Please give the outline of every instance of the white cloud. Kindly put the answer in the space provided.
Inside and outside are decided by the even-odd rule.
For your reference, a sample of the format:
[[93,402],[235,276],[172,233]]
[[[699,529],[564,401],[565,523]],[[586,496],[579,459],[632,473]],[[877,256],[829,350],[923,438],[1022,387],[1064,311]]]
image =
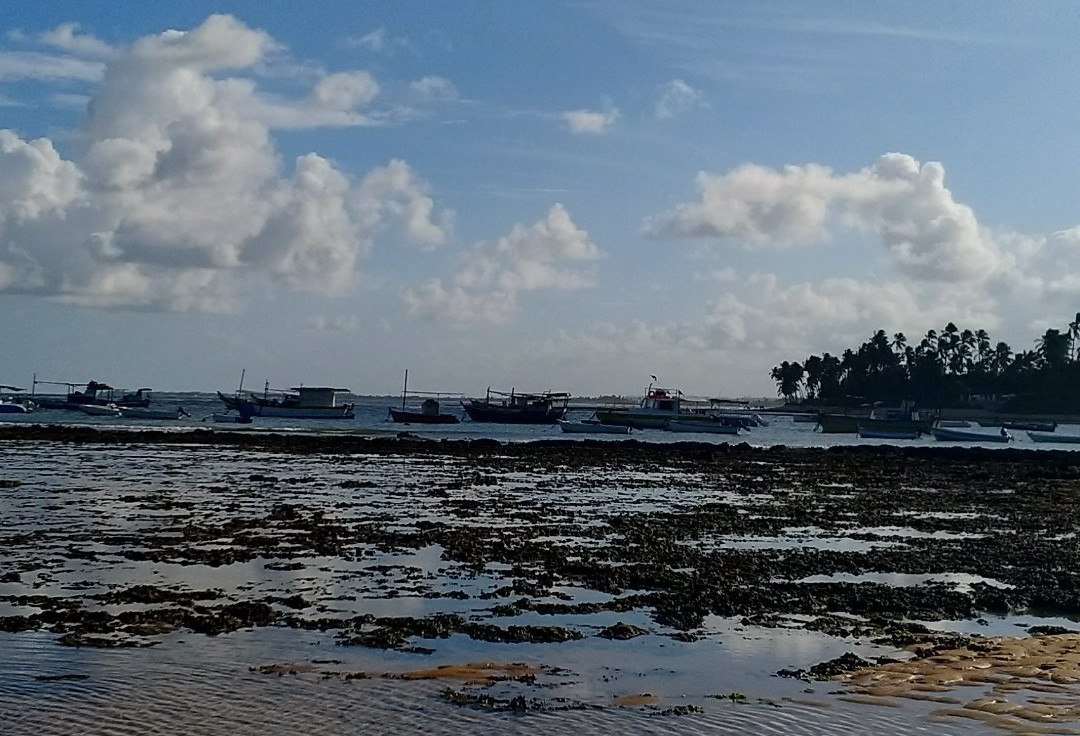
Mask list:
[[100,80],[106,66],[100,62],[38,52],[0,51],[0,81],[6,81],[27,79],[38,80],[72,80],[93,82]]
[[455,324],[474,322],[503,323],[516,307],[516,295],[522,291],[579,289],[593,287],[593,281],[587,274],[561,266],[566,263],[578,263],[596,260],[602,256],[601,250],[589,239],[587,232],[577,227],[561,204],[555,204],[544,218],[529,226],[516,224],[507,235],[492,243],[477,243],[463,257],[448,289],[438,280],[431,281],[419,289],[406,291],[405,300],[412,313],[428,318],[443,319]]
[[424,101],[452,101],[457,99],[458,93],[453,83],[444,78],[436,76],[425,76],[419,80],[412,82],[409,87],[415,95]]
[[41,41],[44,43],[79,56],[104,59],[113,55],[114,49],[106,43],[88,34],[79,33],[79,23],[65,23],[41,35]]
[[703,93],[692,87],[681,79],[673,79],[662,87],[660,97],[657,103],[655,111],[656,117],[662,119],[669,119],[700,106],[705,106],[705,99]]
[[356,48],[373,53],[390,53],[397,49],[408,49],[410,45],[408,38],[391,36],[383,26],[360,36],[347,37],[344,41],[344,45],[350,48]]
[[596,111],[584,109],[564,112],[561,117],[567,128],[571,133],[581,135],[603,135],[609,132],[614,126],[619,116],[617,108],[611,107],[602,111]]
[[[245,274],[264,274],[288,286],[328,293],[341,291],[380,232],[400,221],[403,239],[429,249],[446,240],[451,214],[437,212],[425,185],[404,161],[392,161],[356,182],[315,152],[301,156],[284,172],[266,119],[289,109],[309,109],[293,123],[335,125],[374,98],[379,86],[367,72],[354,71],[323,76],[306,102],[276,101],[261,95],[252,80],[238,76],[217,80],[212,72],[252,70],[277,46],[271,37],[228,16],[212,16],[197,28],[144,37],[110,57],[78,136],[78,158],[64,161],[47,138],[28,142],[9,131],[0,132],[0,291],[34,293],[81,306],[219,311],[233,308]],[[56,35],[56,43],[75,44],[74,28]]]
[[830,240],[842,226],[875,234],[897,267],[917,277],[947,282],[981,280],[1002,267],[1001,253],[968,206],[956,201],[944,184],[944,168],[937,162],[922,164],[905,154],[886,154],[871,166],[851,174],[837,175],[823,165],[787,166],[778,171],[748,163],[720,176],[702,172],[697,177],[701,201],[681,204],[672,211],[646,220],[645,230],[656,237],[713,238],[738,241],[751,248],[799,245]]

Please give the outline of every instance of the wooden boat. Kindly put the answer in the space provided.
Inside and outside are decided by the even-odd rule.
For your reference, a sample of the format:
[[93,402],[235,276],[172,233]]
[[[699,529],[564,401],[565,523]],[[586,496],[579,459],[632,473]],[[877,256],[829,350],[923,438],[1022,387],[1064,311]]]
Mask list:
[[685,421],[681,419],[671,419],[666,422],[665,429],[673,432],[735,435],[739,434],[740,427],[736,425],[720,423],[714,420],[710,422],[700,421]]
[[119,407],[120,411],[121,417],[135,419],[162,420],[178,420],[182,418],[190,416],[181,406],[173,410],[161,409],[152,409],[140,407]]
[[985,442],[998,443],[1007,443],[1013,439],[1012,435],[1003,427],[999,433],[988,433],[941,427],[936,427],[930,431],[936,440],[943,441]]
[[1018,431],[1053,432],[1057,429],[1057,422],[1043,422],[1032,420],[1022,420],[990,419],[988,420],[980,420],[979,425],[985,427],[1002,427],[1006,429]]
[[16,386],[4,385],[0,385],[0,414],[24,414],[34,410],[34,404],[28,400],[3,395],[4,391],[17,392],[21,392],[25,389]]
[[561,429],[564,433],[585,434],[618,434],[625,435],[631,433],[631,428],[627,426],[609,425],[602,424],[596,420],[584,420],[576,422],[564,420],[559,420],[558,423]]
[[233,414],[228,411],[218,414],[211,415],[212,420],[216,423],[228,423],[251,424],[253,420],[251,416],[242,416],[239,414]]
[[820,414],[818,423],[823,433],[857,433],[860,426],[872,430],[928,433],[934,425],[934,417],[925,417],[906,402],[900,408],[879,410],[875,409],[867,415]]
[[921,433],[916,429],[894,429],[860,425],[857,426],[857,436],[864,439],[907,440],[917,440]]
[[1028,431],[1027,435],[1033,442],[1040,443],[1067,444],[1080,444],[1080,435],[1061,434],[1053,433],[1044,433]]
[[[102,406],[113,405],[119,407],[149,407],[151,403],[150,388],[140,388],[134,391],[127,391],[115,388],[108,384],[92,380],[84,384],[69,382],[38,380],[35,375],[33,382],[33,392],[36,397],[37,385],[53,385],[66,387],[66,393],[62,396],[43,395],[40,399],[34,399],[41,408],[77,410],[84,405],[97,405]],[[81,391],[78,387],[84,387]],[[117,396],[118,391],[122,392]]]
[[460,402],[471,421],[519,424],[553,424],[564,418],[570,395],[562,392],[518,393],[513,389],[509,394],[491,390],[489,386],[485,398]]
[[602,424],[631,427],[637,429],[667,429],[669,421],[707,425],[729,424],[737,428],[742,423],[736,420],[724,423],[708,413],[695,413],[687,410],[683,405],[683,395],[680,390],[657,387],[650,383],[638,407],[601,409],[595,412],[596,417]]
[[242,416],[277,417],[299,419],[354,419],[353,403],[336,404],[336,395],[343,393],[348,393],[350,389],[326,387],[294,387],[287,390],[270,390],[267,383],[261,396],[250,392],[245,398],[238,390],[237,395],[229,396],[218,390],[218,396],[228,409],[234,410]]
[[398,423],[439,424],[457,424],[460,420],[456,415],[440,413],[440,403],[438,398],[444,395],[451,395],[441,392],[412,392],[413,396],[428,395],[422,402],[420,411],[412,411],[406,410],[406,403],[409,393],[407,388],[408,380],[408,370],[406,370],[402,394],[402,404],[401,409],[389,408],[389,420]]
[[113,405],[82,404],[77,409],[88,415],[93,416],[112,417],[119,418],[121,415],[121,411],[117,406]]

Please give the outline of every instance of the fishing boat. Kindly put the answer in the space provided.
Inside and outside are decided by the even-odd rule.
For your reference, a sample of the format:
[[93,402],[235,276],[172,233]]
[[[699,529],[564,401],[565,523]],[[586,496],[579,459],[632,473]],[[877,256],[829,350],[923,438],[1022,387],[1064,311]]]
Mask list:
[[870,426],[865,426],[861,424],[857,426],[857,434],[859,438],[868,439],[901,440],[914,440],[919,438],[920,434],[919,430],[893,429]]
[[584,434],[616,434],[625,435],[631,433],[631,428],[627,426],[605,425],[594,419],[588,419],[580,421],[576,421],[559,420],[558,423],[563,433]]
[[[118,389],[106,383],[93,380],[85,383],[77,383],[62,381],[39,380],[34,376],[32,390],[35,402],[43,408],[52,409],[78,410],[81,406],[88,405],[127,407],[149,407],[151,403],[151,388],[141,388],[133,390]],[[42,395],[38,399],[37,388],[40,385],[66,386],[66,392],[62,395]]]
[[666,423],[664,429],[674,432],[691,433],[699,433],[733,435],[738,435],[740,428],[738,425],[721,423],[716,421],[709,422],[703,421],[686,421],[682,419],[669,419]]
[[983,442],[1006,443],[1013,439],[1012,435],[1003,427],[998,433],[988,433],[943,427],[932,428],[931,433],[937,441],[947,441]]
[[[598,409],[594,415],[602,423],[607,425],[626,426],[638,429],[667,429],[670,421],[708,426],[724,424],[711,414],[692,412],[683,405],[683,393],[677,389],[662,388],[650,383],[637,407]],[[739,427],[737,423],[733,422],[729,424]]]
[[139,407],[119,407],[121,418],[156,420],[178,420],[182,418],[191,416],[181,406],[173,410],[161,409],[154,409]]
[[896,432],[910,432],[929,433],[935,424],[935,418],[923,415],[908,402],[903,402],[899,408],[874,409],[868,415],[824,414],[819,415],[818,424],[823,433],[857,433],[860,426],[870,430],[878,430]]
[[88,415],[105,417],[118,418],[122,415],[120,408],[112,404],[107,405],[89,404],[78,405],[78,410]]
[[7,385],[0,385],[0,414],[24,414],[32,411],[35,407],[33,403],[25,399],[8,396],[3,395],[5,391],[12,392],[23,392],[25,389],[15,386]]
[[262,394],[249,393],[246,397],[239,392],[231,397],[218,390],[218,396],[228,409],[235,410],[241,417],[276,417],[298,419],[354,419],[353,403],[336,404],[337,394],[349,393],[349,389],[342,388],[301,386],[288,389],[270,389],[268,380]]
[[407,398],[411,395],[408,389],[408,370],[406,370],[403,388],[401,409],[389,407],[389,420],[398,423],[437,424],[456,424],[460,421],[457,415],[440,413],[439,397],[453,395],[445,392],[423,392],[415,391],[411,392],[412,396],[426,396],[422,402],[419,411],[410,411],[406,409]]
[[1080,435],[1074,435],[1028,431],[1027,434],[1032,441],[1037,443],[1070,444],[1080,444]]
[[477,422],[492,422],[518,424],[553,424],[564,418],[570,395],[564,392],[518,393],[514,389],[509,393],[492,391],[489,386],[484,399],[473,399],[461,402],[464,409],[471,420]]
[[1049,433],[1055,431],[1057,427],[1057,422],[1044,422],[1032,420],[1016,420],[992,419],[990,420],[980,420],[979,425],[985,427],[1002,427],[1006,429],[1017,431],[1029,431]]

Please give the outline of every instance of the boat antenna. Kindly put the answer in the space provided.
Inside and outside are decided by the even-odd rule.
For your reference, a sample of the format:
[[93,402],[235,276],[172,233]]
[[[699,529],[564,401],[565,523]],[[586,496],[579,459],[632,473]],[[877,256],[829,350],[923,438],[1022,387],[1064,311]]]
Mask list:
[[242,392],[243,384],[246,371],[246,368],[243,368],[242,371],[237,392],[238,394]]
[[404,380],[402,396],[402,411],[404,411],[406,406],[406,398],[408,375],[408,370],[406,367],[404,375]]

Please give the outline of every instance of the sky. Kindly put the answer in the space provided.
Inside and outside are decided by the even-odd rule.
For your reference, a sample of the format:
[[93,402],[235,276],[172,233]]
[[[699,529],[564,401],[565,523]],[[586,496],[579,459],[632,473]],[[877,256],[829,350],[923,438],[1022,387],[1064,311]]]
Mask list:
[[337,385],[362,394],[395,393],[407,368],[412,389],[480,394],[486,389],[635,395],[652,379],[696,396],[773,396],[772,365],[858,345],[878,329],[918,337],[951,321],[1026,351],[1047,327],[1065,328],[1080,308],[1080,7],[1071,2],[816,3],[584,1],[422,3],[113,2],[11,4],[0,26],[0,383],[29,384],[32,378],[185,391],[235,388],[243,370],[249,386]]

